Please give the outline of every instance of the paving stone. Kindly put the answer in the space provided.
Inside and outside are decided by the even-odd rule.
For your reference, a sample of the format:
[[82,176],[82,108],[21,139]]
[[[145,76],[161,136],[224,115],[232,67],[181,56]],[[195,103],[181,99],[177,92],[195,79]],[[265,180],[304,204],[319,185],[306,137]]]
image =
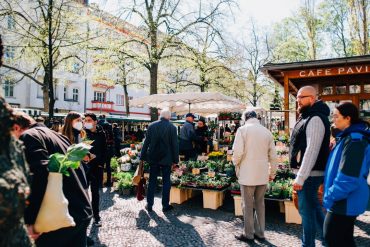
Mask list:
[[[165,246],[176,247],[195,246],[199,247],[208,246],[215,246],[236,247],[248,245],[235,239],[234,235],[243,233],[243,221],[241,217],[235,217],[233,213],[233,199],[227,195],[223,206],[217,210],[202,209],[202,195],[195,197],[180,205],[174,205],[175,209],[166,213],[162,212],[160,193],[156,197],[153,212],[149,213],[145,210],[146,200],[138,202],[135,197],[121,197],[116,192],[104,188],[101,194],[101,215],[103,226],[99,228],[91,226],[88,231],[89,235],[95,242],[94,246],[99,247],[107,246],[111,247],[122,246],[148,247]],[[266,201],[266,238],[269,242],[261,243],[256,240],[251,246],[276,246],[293,247],[300,246],[301,226],[294,224],[286,224],[284,220],[284,214],[279,213],[278,205],[274,202]],[[370,211],[367,211],[357,219],[355,230],[355,238],[357,246],[361,247],[370,246]],[[322,246],[318,239],[315,246]]]

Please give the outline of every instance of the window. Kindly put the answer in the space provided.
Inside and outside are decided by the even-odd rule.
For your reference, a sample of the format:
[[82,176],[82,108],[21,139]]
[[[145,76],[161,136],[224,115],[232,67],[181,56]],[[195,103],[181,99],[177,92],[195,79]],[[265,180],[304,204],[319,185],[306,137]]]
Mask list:
[[78,100],[79,93],[79,89],[75,88],[73,90],[73,101],[77,102]]
[[347,93],[347,89],[346,86],[337,86],[336,89],[336,94],[346,94]]
[[3,84],[4,93],[5,97],[14,97],[14,84],[9,80],[5,80],[4,85]]
[[13,47],[6,47],[5,52],[5,58],[8,59],[14,59],[15,55],[15,48]]
[[15,29],[15,21],[13,16],[12,15],[8,15],[7,22],[7,27],[9,30],[14,29]]
[[351,85],[349,86],[350,94],[356,94],[360,93],[361,89],[360,85]]
[[124,95],[116,95],[116,104],[119,105],[124,105]]
[[94,94],[94,101],[106,102],[105,101],[106,97],[106,93],[104,92],[95,91]]
[[64,100],[66,101],[68,98],[68,91],[67,87],[64,87]]
[[78,63],[73,63],[71,71],[73,73],[78,73],[80,69],[80,64]]
[[324,87],[323,90],[322,94],[325,95],[329,95],[333,94],[333,87],[329,86],[330,87]]

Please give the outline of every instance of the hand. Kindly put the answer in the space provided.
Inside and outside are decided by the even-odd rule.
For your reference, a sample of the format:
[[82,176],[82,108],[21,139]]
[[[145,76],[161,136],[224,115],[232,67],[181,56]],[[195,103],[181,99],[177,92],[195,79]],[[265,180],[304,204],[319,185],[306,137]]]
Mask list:
[[302,190],[303,186],[297,183],[293,183],[293,190],[298,191]]
[[173,171],[179,166],[177,164],[173,163],[171,167],[171,170]]
[[82,161],[86,162],[86,163],[90,162],[90,156],[89,155],[85,155],[85,156]]
[[34,229],[34,225],[27,225],[28,235],[29,235],[31,239],[36,240],[41,234],[35,232]]

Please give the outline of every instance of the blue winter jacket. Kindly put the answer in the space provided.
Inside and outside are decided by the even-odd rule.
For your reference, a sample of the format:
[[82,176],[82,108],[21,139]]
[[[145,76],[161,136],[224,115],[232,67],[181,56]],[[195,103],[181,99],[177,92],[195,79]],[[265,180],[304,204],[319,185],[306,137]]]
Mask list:
[[337,144],[331,152],[327,163],[324,184],[324,193],[323,206],[329,211],[337,214],[349,216],[357,216],[363,213],[366,209],[369,197],[369,188],[366,180],[369,172],[370,156],[370,148],[369,141],[370,133],[365,124],[353,124],[338,135]]

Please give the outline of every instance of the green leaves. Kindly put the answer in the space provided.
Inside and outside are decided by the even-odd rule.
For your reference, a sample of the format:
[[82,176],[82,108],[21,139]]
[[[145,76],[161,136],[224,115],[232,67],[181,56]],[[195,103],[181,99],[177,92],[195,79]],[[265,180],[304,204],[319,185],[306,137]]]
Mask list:
[[85,143],[78,143],[80,144],[75,144],[71,146],[67,149],[67,153],[64,155],[59,153],[55,153],[51,155],[50,154],[48,168],[49,168],[49,172],[54,172],[61,173],[64,175],[69,176],[68,168],[75,169],[76,169],[80,166],[80,162],[89,152],[89,150],[93,147]]

